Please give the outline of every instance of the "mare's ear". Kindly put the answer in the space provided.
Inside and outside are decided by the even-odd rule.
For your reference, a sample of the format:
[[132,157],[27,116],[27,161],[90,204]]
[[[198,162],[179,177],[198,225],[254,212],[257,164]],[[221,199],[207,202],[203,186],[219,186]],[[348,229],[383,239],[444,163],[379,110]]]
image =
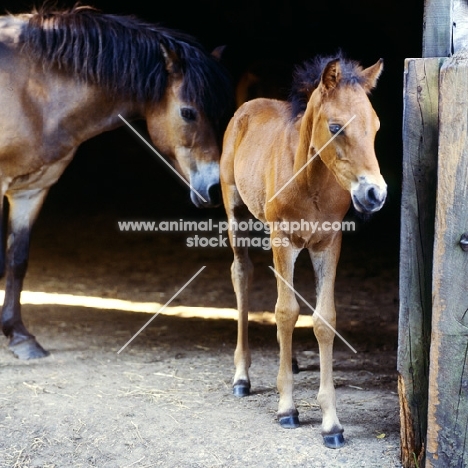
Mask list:
[[166,69],[168,73],[173,74],[179,73],[181,68],[179,62],[179,60],[177,56],[174,51],[168,50],[161,42],[160,44],[160,48],[165,60],[166,65]]
[[383,59],[381,58],[373,65],[363,70],[362,74],[365,80],[363,86],[367,92],[370,92],[376,85],[379,77],[383,70]]
[[226,45],[222,45],[215,48],[211,53],[211,54],[217,61],[221,61],[222,57],[223,54],[226,48]]
[[321,78],[321,84],[323,88],[327,91],[334,89],[339,83],[341,79],[341,68],[339,59],[334,59],[329,61],[325,67],[322,73]]

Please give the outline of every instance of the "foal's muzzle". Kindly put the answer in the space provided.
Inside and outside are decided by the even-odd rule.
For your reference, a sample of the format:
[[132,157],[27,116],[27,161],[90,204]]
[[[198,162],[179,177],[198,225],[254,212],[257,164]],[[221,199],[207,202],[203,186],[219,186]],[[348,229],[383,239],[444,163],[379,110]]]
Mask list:
[[362,180],[351,192],[352,199],[355,209],[358,211],[365,214],[371,214],[381,209],[385,202],[387,193],[386,184],[384,187]]

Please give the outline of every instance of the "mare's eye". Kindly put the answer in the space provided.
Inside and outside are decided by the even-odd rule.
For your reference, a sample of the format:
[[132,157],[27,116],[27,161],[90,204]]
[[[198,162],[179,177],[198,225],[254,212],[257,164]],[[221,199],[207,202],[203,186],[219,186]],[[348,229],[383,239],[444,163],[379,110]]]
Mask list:
[[181,108],[180,113],[182,117],[183,118],[187,121],[195,121],[197,116],[196,113],[197,112],[193,109],[188,107],[183,107],[185,108]]
[[342,129],[342,126],[338,124],[330,124],[329,127],[330,132],[335,135],[336,134]]

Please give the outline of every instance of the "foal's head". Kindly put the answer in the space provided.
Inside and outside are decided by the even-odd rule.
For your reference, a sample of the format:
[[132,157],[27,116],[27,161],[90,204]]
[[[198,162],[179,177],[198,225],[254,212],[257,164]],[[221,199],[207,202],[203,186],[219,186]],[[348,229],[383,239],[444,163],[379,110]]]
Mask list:
[[380,125],[379,120],[368,98],[368,94],[375,86],[383,67],[382,59],[369,68],[363,69],[354,62],[345,62],[340,58],[329,61],[324,67],[318,85],[311,95],[307,110],[312,111],[313,121],[309,157],[319,151],[322,160],[335,176],[339,184],[346,190],[350,192],[353,204],[357,211],[368,214],[379,210],[385,202],[387,191],[387,186],[380,172],[374,149],[374,139]]

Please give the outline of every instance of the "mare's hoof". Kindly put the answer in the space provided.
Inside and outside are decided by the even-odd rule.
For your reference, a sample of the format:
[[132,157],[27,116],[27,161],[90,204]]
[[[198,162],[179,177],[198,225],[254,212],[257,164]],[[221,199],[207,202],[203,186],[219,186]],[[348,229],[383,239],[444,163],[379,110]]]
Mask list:
[[10,344],[9,348],[13,353],[16,357],[22,360],[34,359],[46,357],[51,354],[47,351],[32,337],[14,344]]
[[237,381],[233,386],[233,394],[237,397],[244,397],[250,395],[250,383],[246,381]]
[[344,437],[342,433],[339,433],[335,434],[323,435],[324,443],[324,445],[328,448],[335,449],[343,447],[345,443]]
[[299,374],[300,372],[300,370],[297,359],[294,358],[292,361],[292,373],[295,374]]
[[282,427],[286,429],[291,429],[298,428],[300,424],[299,421],[299,417],[297,413],[293,414],[279,417],[279,422]]

